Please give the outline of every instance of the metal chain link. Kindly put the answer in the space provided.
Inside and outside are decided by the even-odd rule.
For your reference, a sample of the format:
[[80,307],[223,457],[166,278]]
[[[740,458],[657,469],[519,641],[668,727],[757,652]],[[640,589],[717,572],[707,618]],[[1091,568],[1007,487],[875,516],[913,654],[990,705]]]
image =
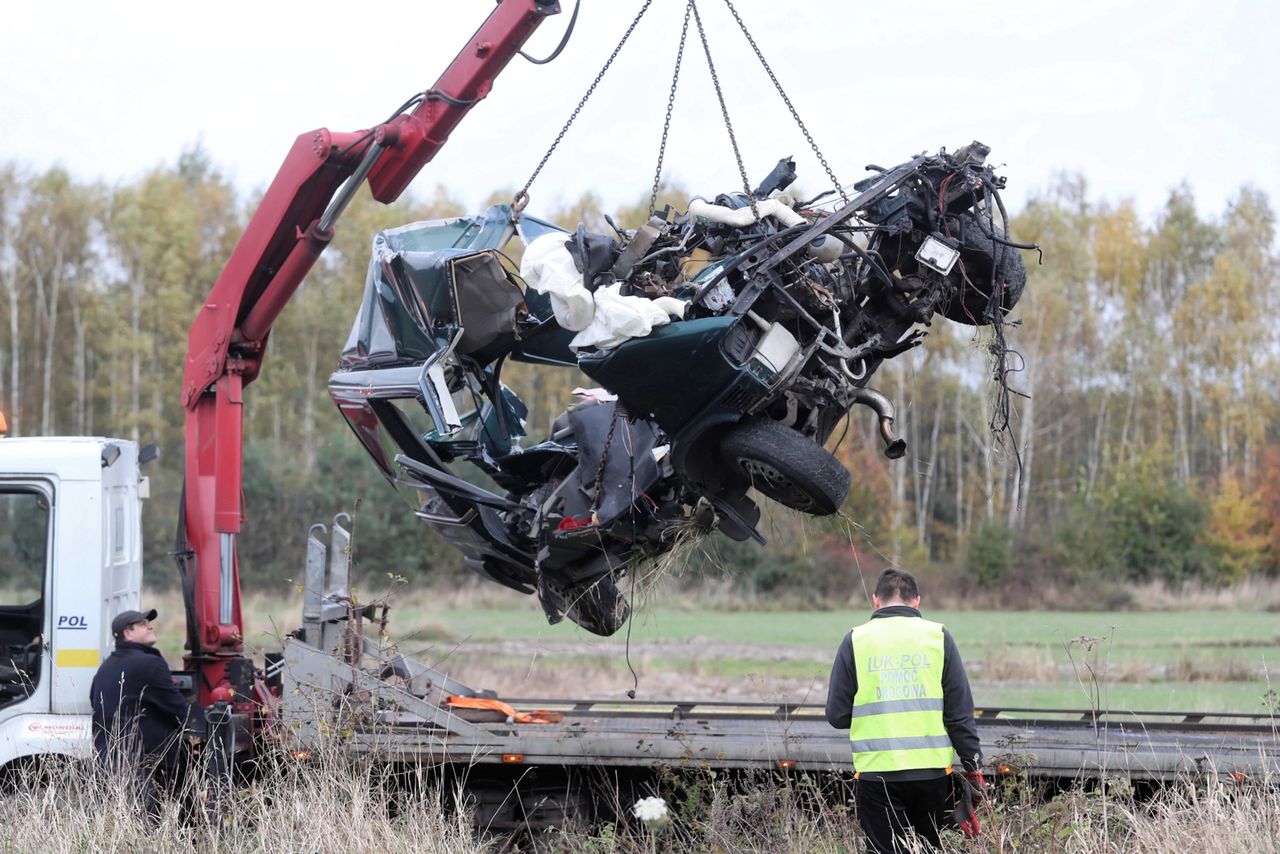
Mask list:
[[595,474],[594,487],[595,492],[590,509],[593,524],[598,524],[598,513],[602,498],[603,486],[603,481],[615,431],[619,418],[627,416],[621,410],[621,402],[616,402],[612,413],[609,427],[597,469]]
[[848,203],[849,199],[845,191],[804,123],[777,78],[733,4],[730,0],[724,0],[725,3],[788,109],[832,183],[844,202]]
[[560,143],[590,97],[652,3],[652,0],[645,0],[641,8],[602,67],[543,157],[520,191],[514,196],[514,205],[518,211],[523,209],[528,200],[528,190]]
[[686,8],[668,100],[658,156],[655,171],[648,211],[649,217],[653,216],[656,210],[656,202],[661,180],[661,172],[664,160],[673,110],[687,37],[693,3],[688,1]]
[[761,219],[755,197],[751,191],[742,158],[723,95],[717,73],[712,58],[702,22],[694,0],[689,0],[689,4],[692,8],[695,21],[707,61],[709,70],[725,124],[735,156],[745,194],[750,204],[753,216],[758,223]]

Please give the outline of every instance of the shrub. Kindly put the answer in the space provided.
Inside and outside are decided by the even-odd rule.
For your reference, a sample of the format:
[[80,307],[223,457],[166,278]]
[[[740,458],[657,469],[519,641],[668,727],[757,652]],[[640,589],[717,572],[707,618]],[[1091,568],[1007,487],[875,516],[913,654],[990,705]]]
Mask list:
[[964,567],[966,576],[981,587],[990,589],[996,587],[1007,577],[1012,565],[1012,534],[1008,527],[995,519],[990,519],[983,522],[970,539],[965,552]]
[[1227,475],[1221,479],[1217,495],[1210,502],[1207,527],[1201,540],[1207,551],[1206,579],[1218,585],[1229,585],[1242,581],[1252,573],[1263,567],[1268,546],[1268,538],[1264,532],[1265,521],[1257,495],[1245,494],[1235,476]]
[[1200,542],[1207,518],[1205,507],[1190,489],[1173,483],[1156,449],[1118,468],[1103,492],[1098,523],[1100,542],[1105,543],[1106,555],[1128,579],[1142,581],[1156,579],[1177,583],[1200,574],[1205,567],[1205,551]]

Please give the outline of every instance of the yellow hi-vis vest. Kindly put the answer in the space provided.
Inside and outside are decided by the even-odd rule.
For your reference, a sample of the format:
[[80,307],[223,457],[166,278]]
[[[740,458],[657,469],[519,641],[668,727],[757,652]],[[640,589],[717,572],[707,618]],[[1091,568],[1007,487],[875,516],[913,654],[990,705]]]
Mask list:
[[858,773],[876,773],[918,769],[945,768],[953,764],[954,750],[944,725],[942,675],[944,648],[943,625],[916,617],[878,617],[852,630],[852,643],[857,683],[850,730],[854,767]]

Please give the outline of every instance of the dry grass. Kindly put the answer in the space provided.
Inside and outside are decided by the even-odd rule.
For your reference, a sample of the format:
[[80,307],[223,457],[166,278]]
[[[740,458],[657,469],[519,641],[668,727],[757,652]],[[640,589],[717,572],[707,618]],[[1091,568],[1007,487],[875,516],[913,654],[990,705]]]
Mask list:
[[[671,852],[841,852],[862,850],[861,833],[850,805],[825,801],[806,779],[784,785],[765,779],[749,784],[712,779],[705,783],[705,801],[684,806],[666,826],[652,829],[610,822],[536,835],[537,845],[525,834],[480,840],[463,813],[452,812],[434,792],[420,797],[387,794],[374,776],[349,769],[270,777],[236,793],[223,830],[205,822],[184,820],[176,803],[167,804],[158,822],[143,816],[124,787],[95,778],[67,779],[6,798],[6,822],[0,852],[156,851],[333,852],[419,851],[445,853],[490,850],[540,850],[634,854],[656,850]],[[1187,851],[1250,854],[1280,851],[1280,797],[1275,788],[1204,787],[1187,783],[1143,800],[1117,793],[1074,789],[1048,800],[1017,796],[983,809],[984,838],[975,844],[952,832],[944,833],[943,851],[1085,852],[1092,854]]]
[[[1051,797],[1038,787],[1018,783],[1005,787],[992,804],[980,807],[984,832],[979,840],[966,840],[955,830],[943,832],[943,852],[1080,852],[1084,854],[1164,854],[1181,851],[1265,854],[1280,851],[1280,794],[1275,785],[1245,787],[1186,782],[1137,798],[1127,780],[1117,780],[1104,789],[1078,786]],[[853,810],[847,799],[834,799],[809,777],[801,777],[783,784],[764,778],[746,786],[725,779],[706,781],[699,810],[690,811],[677,797],[676,819],[652,834],[642,828],[622,835],[613,826],[564,837],[562,850],[572,852],[624,852],[632,854],[648,851],[774,854],[780,851],[831,852],[862,851],[863,843]],[[911,852],[932,850],[915,839]]]
[[[1280,836],[1280,793],[1275,784],[1226,785],[1213,780],[1192,782],[1188,779],[1145,797],[1136,797],[1128,780],[1120,779],[1098,788],[1076,787],[1045,802],[1029,790],[1017,792],[987,811],[985,826],[989,850],[1107,854],[1125,852],[1157,854],[1180,851],[1211,852],[1277,852]],[[944,848],[947,852],[972,850],[954,836]]]
[[[1227,588],[1192,581],[1177,586],[1158,581],[1140,583],[1103,579],[1090,582],[1060,583],[1034,576],[1018,576],[990,589],[981,588],[953,573],[924,570],[920,574],[921,587],[930,608],[951,611],[1020,610],[1093,611],[1144,611],[1177,612],[1217,610],[1280,613],[1280,577],[1256,575]],[[847,602],[850,607],[861,606],[865,597],[861,590],[853,590]]]
[[1134,610],[1165,611],[1253,611],[1280,612],[1280,578],[1255,575],[1231,587],[1219,587],[1190,582],[1177,587],[1155,582],[1142,585],[1129,585]]
[[211,818],[200,804],[209,803],[209,790],[192,778],[175,797],[164,797],[159,815],[147,815],[131,786],[123,778],[110,776],[95,764],[53,761],[23,779],[18,789],[4,797],[4,833],[0,835],[0,852],[16,854],[103,851],[194,852],[354,852],[415,851],[449,854],[482,850],[475,841],[468,813],[448,810],[436,790],[424,789],[420,795],[402,787],[390,787],[381,767],[375,763],[349,760],[337,750],[303,765],[285,762],[224,798],[217,818]]
[[[351,758],[337,741],[302,761],[274,755],[253,781],[240,783],[211,819],[199,804],[208,803],[208,792],[197,785],[164,802],[158,818],[147,817],[129,786],[92,765],[53,763],[0,801],[5,817],[0,853],[114,851],[197,852],[386,852],[554,851],[569,854],[641,854],[645,852],[839,852],[864,850],[847,783],[808,774],[780,778],[771,774],[733,775],[704,770],[662,774],[624,793],[612,790],[594,792],[621,820],[609,816],[563,829],[497,836],[477,834],[469,812],[449,806],[458,801],[419,774],[387,773],[388,765],[377,757]],[[1024,780],[1006,780],[989,805],[982,807],[983,838],[975,844],[950,831],[944,834],[944,852],[1080,852],[1084,854],[1120,854],[1124,852],[1280,852],[1280,790],[1275,781],[1243,785],[1188,779],[1152,793],[1136,794],[1126,779],[1076,786],[1055,794]],[[672,815],[659,826],[643,826],[629,818],[630,798],[653,793],[667,799]]]

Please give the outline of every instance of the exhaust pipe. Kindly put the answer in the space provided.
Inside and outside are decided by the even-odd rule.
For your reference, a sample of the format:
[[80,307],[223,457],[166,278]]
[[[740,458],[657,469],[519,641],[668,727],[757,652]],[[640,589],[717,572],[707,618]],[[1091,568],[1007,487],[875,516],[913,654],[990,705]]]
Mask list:
[[894,434],[892,426],[895,418],[895,407],[885,395],[874,389],[863,387],[855,390],[853,402],[873,409],[879,417],[879,429],[886,446],[884,450],[885,456],[890,459],[899,459],[905,455],[907,446],[906,442]]

